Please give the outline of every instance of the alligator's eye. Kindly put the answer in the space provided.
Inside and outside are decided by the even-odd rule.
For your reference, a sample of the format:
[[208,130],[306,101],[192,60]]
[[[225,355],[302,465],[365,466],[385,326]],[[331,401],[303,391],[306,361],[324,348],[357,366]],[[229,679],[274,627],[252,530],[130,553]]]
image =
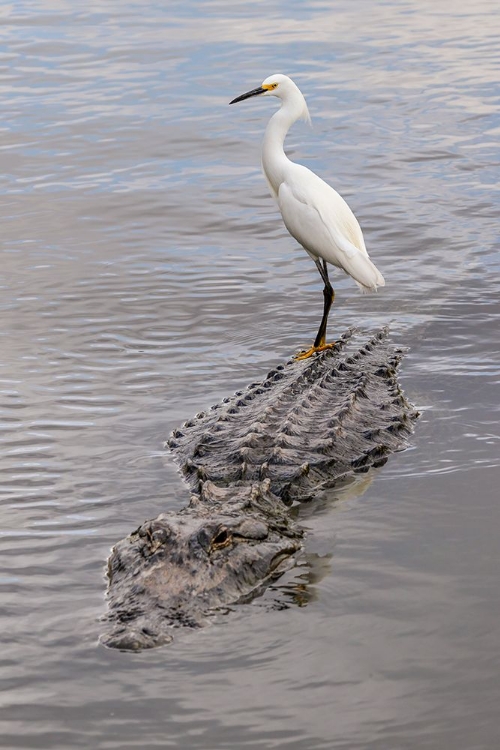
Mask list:
[[222,548],[230,544],[231,540],[231,536],[230,532],[227,528],[223,527],[218,530],[211,543],[211,548],[214,549]]

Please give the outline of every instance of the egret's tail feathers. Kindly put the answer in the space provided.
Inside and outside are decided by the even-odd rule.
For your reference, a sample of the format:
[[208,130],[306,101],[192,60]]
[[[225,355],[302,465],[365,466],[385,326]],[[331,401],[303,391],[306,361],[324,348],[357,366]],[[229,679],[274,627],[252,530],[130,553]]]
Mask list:
[[378,271],[378,269],[374,269],[377,271],[377,277],[375,281],[369,285],[361,283],[355,279],[355,282],[359,288],[362,293],[367,293],[372,292],[377,290],[379,286],[381,287],[385,286],[385,280],[383,276]]
[[344,267],[346,271],[355,281],[362,292],[376,291],[379,286],[385,286],[385,279],[366,254],[358,253],[344,260]]
[[355,282],[362,294],[366,294],[378,290],[378,286],[384,286],[385,284],[385,280],[383,284],[379,284],[376,286],[368,287],[363,285],[356,281],[357,282]]
[[376,291],[378,286],[384,286],[385,282],[384,278],[370,259],[364,245],[361,236],[362,250],[345,237],[338,234],[333,236],[335,244],[341,254],[340,263],[338,257],[331,262],[340,267],[349,275],[353,278],[362,292]]

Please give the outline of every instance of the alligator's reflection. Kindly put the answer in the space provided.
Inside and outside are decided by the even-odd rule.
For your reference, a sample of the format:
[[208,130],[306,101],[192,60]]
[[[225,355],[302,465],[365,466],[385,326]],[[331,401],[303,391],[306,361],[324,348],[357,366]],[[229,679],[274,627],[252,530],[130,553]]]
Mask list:
[[[308,551],[306,547],[298,557],[294,568],[281,577],[278,581],[269,585],[262,599],[262,604],[273,609],[284,609],[294,606],[304,607],[317,598],[317,590],[316,585],[331,574],[334,554],[331,550],[322,552]],[[344,502],[360,497],[365,493],[381,469],[372,467],[366,474],[347,477],[341,482],[341,487],[337,486],[326,490],[311,502],[294,506],[291,510],[291,515],[305,530],[309,534],[307,519],[332,512]]]
[[[348,488],[349,480],[385,463],[390,453],[404,448],[417,414],[403,395],[395,373],[403,353],[387,342],[387,331],[380,331],[361,347],[354,346],[354,331],[347,331],[334,348],[312,359],[280,366],[264,379],[176,429],[168,444],[193,492],[189,507],[177,513],[165,513],[148,522],[114,547],[108,562],[108,630],[100,639],[107,646],[123,649],[151,648],[171,641],[174,627],[204,625],[209,615],[234,603],[251,600],[295,562],[296,553],[302,549],[304,512],[297,511],[295,502],[310,500],[341,482]],[[312,584],[297,582],[293,594],[300,605],[306,604]],[[308,576],[319,575],[326,561],[309,556]]]

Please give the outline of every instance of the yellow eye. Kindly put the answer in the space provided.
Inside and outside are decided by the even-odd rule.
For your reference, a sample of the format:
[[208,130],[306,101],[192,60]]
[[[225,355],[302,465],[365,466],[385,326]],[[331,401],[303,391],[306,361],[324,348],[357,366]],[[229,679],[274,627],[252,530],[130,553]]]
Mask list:
[[229,545],[232,541],[230,532],[226,527],[221,527],[217,532],[211,543],[211,549],[219,549]]
[[273,89],[277,88],[278,84],[279,83],[273,83],[272,85],[271,83],[271,88]]

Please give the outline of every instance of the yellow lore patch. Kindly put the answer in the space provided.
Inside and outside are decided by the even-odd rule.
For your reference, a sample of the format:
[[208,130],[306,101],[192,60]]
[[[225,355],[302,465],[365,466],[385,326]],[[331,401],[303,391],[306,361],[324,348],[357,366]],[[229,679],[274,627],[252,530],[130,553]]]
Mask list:
[[278,83],[273,83],[271,84],[264,84],[263,83],[262,88],[266,90],[271,90],[275,89],[278,85]]

